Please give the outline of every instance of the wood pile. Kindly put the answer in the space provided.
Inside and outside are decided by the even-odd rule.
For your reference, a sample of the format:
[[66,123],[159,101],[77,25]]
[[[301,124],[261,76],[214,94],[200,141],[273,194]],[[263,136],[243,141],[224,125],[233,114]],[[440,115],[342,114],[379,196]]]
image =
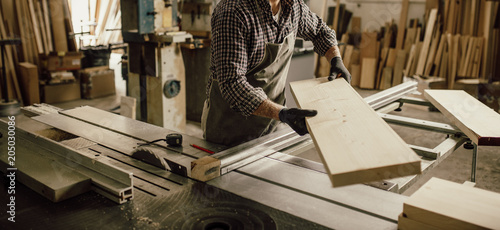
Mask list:
[[[336,34],[345,45],[339,47],[345,65],[351,73],[353,78],[351,85],[366,89],[386,89],[392,86],[402,83],[403,76],[411,77],[416,75],[421,78],[436,77],[443,79],[447,82],[447,87],[453,89],[456,81],[462,79],[477,79],[477,82],[495,80],[494,72],[497,62],[495,58],[500,41],[497,30],[493,26],[498,9],[499,2],[483,0],[427,0],[423,23],[417,19],[410,19],[407,27],[407,16],[409,8],[409,0],[403,0],[400,19],[398,23],[393,20],[389,22],[379,31],[366,31],[360,32],[360,18],[353,17],[351,23],[351,31],[342,35]],[[314,73],[318,77],[329,75],[329,64],[325,58],[321,58]]]
[[123,40],[121,32],[121,19],[120,0],[112,0],[108,1],[98,0],[96,2],[96,7],[91,10],[90,15],[96,15],[90,18],[91,21],[95,20],[96,26],[90,30],[90,35],[94,36],[96,40],[94,45],[106,45],[119,42]]
[[46,55],[52,52],[61,52],[76,51],[76,44],[74,39],[71,35],[72,29],[70,12],[68,2],[64,0],[1,0],[0,5],[1,9],[0,14],[0,30],[2,39],[13,38],[17,38],[21,40],[21,44],[16,46],[10,45],[6,46],[6,69],[8,82],[9,96],[12,99],[17,99],[22,102],[21,90],[18,85],[19,63],[24,62],[35,64],[40,67],[40,55]]

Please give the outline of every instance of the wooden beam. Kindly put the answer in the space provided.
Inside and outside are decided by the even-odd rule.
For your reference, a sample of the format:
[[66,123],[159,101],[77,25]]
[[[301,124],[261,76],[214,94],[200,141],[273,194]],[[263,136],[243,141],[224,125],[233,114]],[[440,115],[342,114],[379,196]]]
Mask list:
[[475,143],[479,145],[494,146],[500,146],[500,140],[500,115],[493,110],[462,90],[425,90],[424,96],[449,119],[454,124],[463,132]]
[[399,50],[403,48],[403,45],[405,32],[407,17],[408,14],[409,0],[403,0],[402,2],[402,6],[401,10],[400,19],[398,26],[398,31],[396,45],[396,50]]
[[436,178],[432,178],[418,190],[404,203],[403,210],[404,215],[409,219],[437,227],[439,229],[500,229],[500,221],[498,221],[498,213],[500,213],[500,194],[485,190],[466,186],[461,184]]
[[[10,73],[10,78],[13,84],[16,96],[19,102],[22,103],[23,99],[21,91],[19,86],[15,68],[14,64],[15,60],[13,60],[12,52],[11,47],[8,46],[4,48],[6,53],[5,58],[8,60],[4,63],[7,65],[6,68],[7,73]],[[2,20],[0,23],[0,29],[1,37],[3,38],[7,38],[7,33]],[[3,18],[3,16],[0,12],[0,18]]]
[[[35,11],[33,0],[28,0],[29,5],[28,5],[31,16],[33,28],[35,35],[36,42],[39,54],[44,53],[44,47],[39,28],[37,21],[37,17]],[[55,23],[57,22],[53,22],[53,24]]]
[[334,187],[417,174],[421,173],[420,159],[388,124],[384,121],[380,117],[344,79],[338,79],[331,81],[325,78],[309,79],[290,83],[292,93],[298,106],[303,109],[314,109],[318,111],[318,115],[306,119],[309,131],[327,172]]
[[374,89],[375,83],[376,71],[377,67],[376,60],[375,58],[363,58],[362,60],[361,71],[360,82],[359,87],[365,89]]
[[424,41],[420,53],[417,65],[416,74],[419,75],[423,75],[427,57],[429,52],[429,48],[432,38],[432,36],[434,32],[434,26],[436,21],[437,13],[437,9],[432,9],[431,11],[425,33]]
[[403,216],[403,213],[398,216],[398,229],[401,230],[420,230],[424,229],[429,230],[441,230],[438,228],[433,226],[417,221],[413,220]]
[[398,50],[397,52],[395,65],[394,68],[392,86],[394,86],[402,83],[403,74],[404,68],[404,66],[406,59],[407,54],[405,50]]
[[334,14],[333,25],[332,29],[336,31],[338,31],[338,26],[340,6],[340,0],[336,0],[336,5]]

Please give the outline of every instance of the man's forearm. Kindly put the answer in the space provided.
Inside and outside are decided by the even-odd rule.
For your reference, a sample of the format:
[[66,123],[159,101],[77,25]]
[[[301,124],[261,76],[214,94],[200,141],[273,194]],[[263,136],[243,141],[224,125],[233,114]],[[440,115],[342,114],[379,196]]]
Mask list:
[[260,106],[254,111],[253,115],[265,117],[277,120],[279,120],[279,113],[283,106],[273,102],[271,100],[267,99],[266,100],[262,102]]
[[331,47],[325,54],[326,59],[327,57],[328,62],[331,62],[332,58],[337,57],[341,57],[340,52],[338,46],[335,46]]

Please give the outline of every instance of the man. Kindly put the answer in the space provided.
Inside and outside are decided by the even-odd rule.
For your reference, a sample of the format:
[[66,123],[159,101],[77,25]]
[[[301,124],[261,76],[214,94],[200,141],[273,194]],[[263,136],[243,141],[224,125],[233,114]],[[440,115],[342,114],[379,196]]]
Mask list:
[[313,110],[305,110],[284,107],[285,99],[284,94],[287,75],[296,37],[300,37],[313,42],[315,51],[321,56],[325,56],[331,63],[331,79],[341,76],[350,82],[350,74],[344,66],[337,45],[335,32],[327,27],[325,23],[307,7],[303,0],[222,0],[217,5],[212,16],[211,73],[207,87],[207,99],[205,103],[202,118],[202,127],[206,140],[216,143],[233,146],[273,132],[280,121],[285,122],[300,135],[308,133],[305,121],[305,117],[315,116],[317,112]]

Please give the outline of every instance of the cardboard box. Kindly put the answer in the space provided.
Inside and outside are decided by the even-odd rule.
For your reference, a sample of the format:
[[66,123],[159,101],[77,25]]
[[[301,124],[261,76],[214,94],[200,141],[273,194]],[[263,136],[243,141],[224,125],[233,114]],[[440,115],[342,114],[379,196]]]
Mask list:
[[43,101],[46,103],[57,103],[69,101],[76,100],[81,98],[80,83],[78,82],[73,82],[75,83],[63,84],[49,85],[45,85],[42,87],[43,91]]
[[54,71],[73,70],[77,70],[81,69],[81,60],[83,57],[82,53],[78,52],[51,52],[49,55],[41,54],[40,59],[42,62],[44,68],[49,71]]
[[92,99],[116,94],[115,88],[115,84],[114,77],[115,79],[114,70],[110,69],[106,66],[97,67],[87,68],[81,71],[80,72],[81,85],[82,93],[83,98],[88,99]]
[[24,106],[33,105],[31,104],[40,103],[39,80],[38,71],[38,67],[35,65],[27,62],[19,63],[20,78],[19,80],[21,88],[21,94],[22,92]]

